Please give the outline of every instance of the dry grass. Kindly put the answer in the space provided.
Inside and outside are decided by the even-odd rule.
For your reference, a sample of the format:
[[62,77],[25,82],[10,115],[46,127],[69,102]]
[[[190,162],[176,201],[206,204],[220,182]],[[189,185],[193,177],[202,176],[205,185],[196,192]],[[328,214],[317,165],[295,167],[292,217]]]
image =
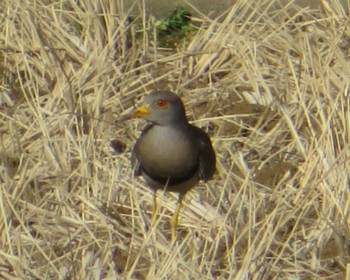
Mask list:
[[[350,275],[349,256],[350,163],[349,58],[350,37],[349,20],[335,0],[317,12],[299,8],[291,3],[270,10],[273,1],[239,1],[217,22],[201,16],[195,20],[202,26],[188,43],[177,50],[162,50],[155,47],[152,20],[147,18],[140,7],[141,19],[148,28],[145,32],[135,30],[120,2],[103,0],[96,1],[2,0],[0,7],[1,88],[0,101],[0,278],[11,279],[257,279],[344,279]],[[164,193],[159,195],[161,206],[156,220],[151,219],[152,195],[140,179],[133,179],[129,162],[130,150],[144,122],[136,120],[126,120],[123,116],[132,110],[135,100],[155,88],[174,90],[183,97],[190,119],[210,132],[217,153],[218,171],[213,180],[194,189],[186,199],[180,218],[180,227],[176,240],[170,241],[169,219],[175,206],[175,195]],[[117,139],[119,151],[109,146],[112,139]]]

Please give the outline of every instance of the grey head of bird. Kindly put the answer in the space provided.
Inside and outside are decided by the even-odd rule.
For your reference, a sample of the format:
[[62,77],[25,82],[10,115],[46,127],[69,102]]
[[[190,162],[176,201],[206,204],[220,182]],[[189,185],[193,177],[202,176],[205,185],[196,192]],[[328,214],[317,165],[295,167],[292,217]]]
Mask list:
[[187,119],[184,106],[182,101],[179,96],[169,91],[154,91],[145,97],[142,105],[134,111],[133,117],[140,117],[144,119],[157,125],[172,125],[178,123],[187,123]]

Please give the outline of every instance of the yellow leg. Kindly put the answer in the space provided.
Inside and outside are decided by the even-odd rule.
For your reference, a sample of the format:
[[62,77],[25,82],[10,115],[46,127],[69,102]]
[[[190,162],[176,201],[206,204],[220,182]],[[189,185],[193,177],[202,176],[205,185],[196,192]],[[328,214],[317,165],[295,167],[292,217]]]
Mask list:
[[152,219],[153,221],[156,217],[157,211],[157,190],[154,190],[153,197],[153,208],[152,215]]
[[177,206],[174,214],[170,221],[171,231],[172,235],[172,239],[174,239],[176,235],[176,230],[178,222],[178,218],[180,210],[182,206],[182,202],[184,195],[185,194],[181,193],[179,195]]

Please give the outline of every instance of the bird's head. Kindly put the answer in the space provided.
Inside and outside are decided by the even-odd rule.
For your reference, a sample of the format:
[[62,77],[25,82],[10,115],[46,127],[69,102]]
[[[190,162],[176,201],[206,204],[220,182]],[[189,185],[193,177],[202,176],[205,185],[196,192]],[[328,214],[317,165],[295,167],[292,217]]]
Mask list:
[[187,120],[183,103],[179,96],[169,91],[154,91],[144,98],[143,104],[134,111],[133,117],[139,117],[158,125],[170,125],[178,123],[187,123]]

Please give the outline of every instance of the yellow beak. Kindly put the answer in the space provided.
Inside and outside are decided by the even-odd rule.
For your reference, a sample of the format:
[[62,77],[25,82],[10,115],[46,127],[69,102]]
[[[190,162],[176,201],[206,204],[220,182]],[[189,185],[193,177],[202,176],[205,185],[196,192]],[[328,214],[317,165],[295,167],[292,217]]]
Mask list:
[[143,117],[147,115],[149,115],[150,111],[150,105],[148,104],[144,105],[139,107],[134,111],[132,116],[135,118],[140,117],[142,118]]

